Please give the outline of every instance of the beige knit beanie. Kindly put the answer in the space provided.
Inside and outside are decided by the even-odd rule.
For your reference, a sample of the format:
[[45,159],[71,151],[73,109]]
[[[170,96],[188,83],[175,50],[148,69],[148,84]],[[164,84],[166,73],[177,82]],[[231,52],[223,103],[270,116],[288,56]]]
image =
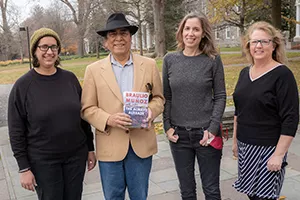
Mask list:
[[59,54],[61,50],[61,42],[59,37],[57,33],[51,29],[47,28],[41,28],[37,30],[36,30],[31,37],[30,42],[30,49],[31,55],[34,55],[36,48],[37,48],[36,45],[39,41],[42,38],[46,36],[50,36],[55,38],[57,40],[57,44],[60,48],[59,47],[58,54]]

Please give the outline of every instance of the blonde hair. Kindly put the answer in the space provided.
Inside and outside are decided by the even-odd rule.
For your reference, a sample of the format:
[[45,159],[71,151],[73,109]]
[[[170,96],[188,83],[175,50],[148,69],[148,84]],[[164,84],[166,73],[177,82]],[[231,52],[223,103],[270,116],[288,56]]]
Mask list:
[[177,49],[182,51],[185,47],[183,40],[183,36],[182,35],[185,24],[187,20],[192,18],[196,18],[200,21],[201,27],[203,31],[203,37],[199,45],[199,49],[202,53],[207,55],[210,57],[215,58],[215,57],[218,53],[216,47],[212,31],[212,28],[207,18],[204,14],[198,14],[192,13],[187,15],[180,21],[179,27],[176,34],[177,45]]
[[276,61],[283,64],[286,63],[286,57],[283,36],[280,32],[279,30],[278,30],[269,23],[264,21],[260,21],[251,25],[248,29],[244,37],[243,38],[243,49],[247,57],[247,58],[251,64],[255,64],[253,58],[250,53],[250,47],[249,43],[250,37],[255,30],[259,30],[263,31],[271,36],[273,45],[274,46],[274,50],[272,54],[272,58]]

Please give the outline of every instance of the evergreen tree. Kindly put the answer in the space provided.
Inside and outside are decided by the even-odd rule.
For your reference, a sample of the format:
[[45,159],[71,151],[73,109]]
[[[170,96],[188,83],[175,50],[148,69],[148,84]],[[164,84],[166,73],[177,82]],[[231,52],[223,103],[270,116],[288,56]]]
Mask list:
[[165,3],[165,29],[166,43],[166,47],[168,50],[172,50],[176,49],[176,39],[175,37],[178,26],[181,20],[184,16],[184,12],[181,0],[167,0]]

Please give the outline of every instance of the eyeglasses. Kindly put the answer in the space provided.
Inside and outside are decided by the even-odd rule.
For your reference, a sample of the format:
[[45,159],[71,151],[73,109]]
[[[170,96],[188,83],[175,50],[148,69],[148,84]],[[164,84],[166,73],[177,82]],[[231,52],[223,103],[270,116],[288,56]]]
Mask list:
[[259,43],[263,46],[268,46],[272,40],[270,39],[261,39],[259,40],[250,40],[247,42],[251,45],[249,46],[255,46]]
[[55,45],[47,46],[49,45],[42,45],[38,46],[39,49],[44,52],[47,52],[49,49],[50,48],[52,52],[57,52],[59,48],[59,46]]
[[107,33],[107,37],[108,37],[113,39],[117,37],[117,35],[120,35],[122,37],[126,37],[130,34],[128,30],[120,30],[119,32],[115,31],[112,31]]

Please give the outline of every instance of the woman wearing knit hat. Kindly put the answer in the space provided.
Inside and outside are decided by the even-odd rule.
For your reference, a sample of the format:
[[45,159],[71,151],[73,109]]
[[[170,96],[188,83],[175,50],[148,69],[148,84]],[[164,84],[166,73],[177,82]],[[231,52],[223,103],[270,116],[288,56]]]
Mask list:
[[86,163],[88,160],[88,170],[94,169],[95,164],[95,160],[93,140],[93,135],[89,124],[80,118],[80,111],[81,87],[76,77],[73,73],[59,68],[59,55],[61,48],[61,42],[57,33],[50,29],[46,28],[41,28],[33,33],[30,44],[30,48],[33,59],[33,64],[34,68],[18,79],[14,85],[9,97],[8,118],[9,133],[12,150],[19,166],[20,180],[22,187],[32,191],[36,190],[39,200],[77,200],[81,199],[82,193],[82,184],[84,176]]

